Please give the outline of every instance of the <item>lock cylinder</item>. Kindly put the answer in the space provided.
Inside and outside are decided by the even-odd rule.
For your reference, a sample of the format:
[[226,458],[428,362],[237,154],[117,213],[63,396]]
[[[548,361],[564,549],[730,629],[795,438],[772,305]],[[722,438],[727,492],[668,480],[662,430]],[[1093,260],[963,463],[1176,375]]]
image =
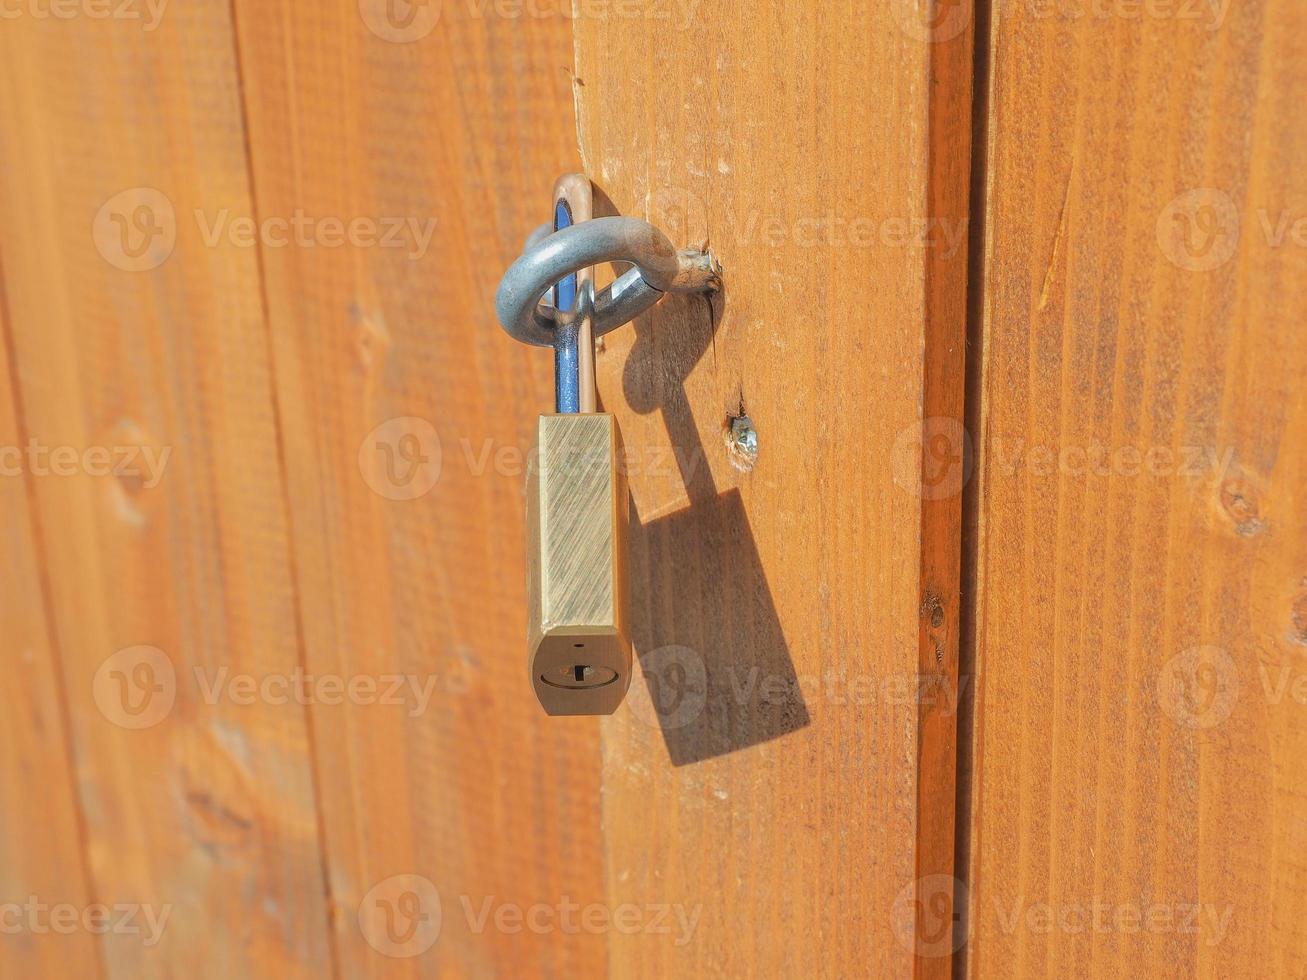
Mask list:
[[625,555],[629,497],[619,462],[620,445],[616,420],[608,413],[542,415],[538,420],[536,452],[528,473],[527,494],[528,554],[528,662],[533,687],[542,706],[551,715],[610,715],[622,701],[629,685],[632,665],[626,606]]

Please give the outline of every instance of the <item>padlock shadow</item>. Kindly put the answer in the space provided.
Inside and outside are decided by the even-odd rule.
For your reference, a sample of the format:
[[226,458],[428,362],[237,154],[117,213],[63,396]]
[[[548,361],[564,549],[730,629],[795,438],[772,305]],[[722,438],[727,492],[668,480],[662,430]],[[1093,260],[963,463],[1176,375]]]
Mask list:
[[778,738],[807,725],[810,720],[740,493],[734,488],[718,493],[684,388],[684,381],[710,344],[725,298],[721,293],[714,296],[667,295],[654,310],[635,320],[637,336],[624,370],[624,391],[628,404],[640,415],[661,410],[690,504],[681,510],[644,521],[632,499],[629,545],[631,631],[652,708],[674,766],[686,765]]

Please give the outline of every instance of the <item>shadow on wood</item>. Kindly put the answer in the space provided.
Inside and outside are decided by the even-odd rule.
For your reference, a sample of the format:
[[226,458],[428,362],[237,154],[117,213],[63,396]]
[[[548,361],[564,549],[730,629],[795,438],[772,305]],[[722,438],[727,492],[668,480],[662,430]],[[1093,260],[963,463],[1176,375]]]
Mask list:
[[785,735],[808,724],[809,717],[738,488],[719,493],[706,458],[683,382],[711,343],[726,298],[723,291],[709,299],[694,295],[667,295],[655,310],[635,320],[636,340],[624,369],[624,390],[631,408],[642,415],[661,409],[690,503],[682,510],[643,523],[633,500],[631,510],[630,553],[631,631],[650,699],[673,765],[678,766],[721,755]]

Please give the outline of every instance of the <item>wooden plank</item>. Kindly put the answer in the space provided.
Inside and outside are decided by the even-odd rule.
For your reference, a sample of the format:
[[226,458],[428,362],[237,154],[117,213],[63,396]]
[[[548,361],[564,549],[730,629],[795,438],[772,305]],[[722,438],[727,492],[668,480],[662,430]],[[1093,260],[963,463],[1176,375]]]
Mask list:
[[1303,855],[1307,850],[1307,736],[1302,698],[1307,570],[1307,397],[1304,386],[1307,249],[1307,132],[1296,122],[1307,77],[1303,48],[1307,9],[1293,0],[1257,0],[1245,4],[1108,6],[1075,18],[1062,6],[1004,5],[994,18],[985,263],[977,646],[979,676],[972,813],[969,970],[972,976],[1176,975],[1214,977],[1297,976],[1307,964]]
[[[80,913],[91,907],[57,664],[46,617],[42,569],[35,538],[26,486],[26,441],[17,417],[7,342],[0,345],[0,519],[0,661],[0,742],[5,746],[6,762],[0,769],[0,813],[5,814],[5,831],[0,837],[0,933],[0,975],[18,977],[75,976],[92,978],[100,975],[93,933],[76,925],[65,931],[62,910],[58,932],[50,918],[54,906],[69,907]],[[0,327],[6,318],[0,301]]]
[[960,434],[970,73],[970,17],[918,20],[915,5],[832,3],[740,12],[730,6],[682,5],[670,21],[658,5],[626,6],[626,16],[582,17],[575,24],[578,122],[586,167],[620,212],[650,218],[682,245],[708,243],[725,267],[726,291],[713,308],[700,298],[676,298],[605,340],[598,367],[601,401],[618,416],[631,462],[633,629],[641,667],[624,709],[604,724],[604,820],[610,902],[666,905],[694,927],[611,936],[611,967],[616,975],[948,975],[948,910],[943,944],[918,921],[951,899],[959,499],[931,488],[941,462],[922,454],[923,436]]
[[[576,166],[569,75],[571,38],[568,18],[502,15],[483,5],[313,4],[240,0],[236,3],[259,217],[405,222],[393,248],[361,238],[344,247],[263,250],[309,669],[349,677],[410,676],[430,685],[429,702],[313,708],[336,940],[344,976],[592,976],[604,968],[605,938],[576,908],[604,904],[598,797],[599,737],[594,719],[547,718],[536,703],[525,672],[524,453],[533,443],[536,414],[553,406],[550,357],[511,342],[495,322],[491,301],[500,274],[533,226],[549,218],[552,181]],[[518,917],[538,905],[533,926]]]
[[[46,457],[50,475],[32,480],[50,587],[53,632],[63,667],[86,831],[92,895],[104,904],[141,903],[155,917],[144,933],[115,930],[100,943],[107,975],[117,977],[235,976],[322,977],[332,972],[304,709],[220,687],[224,678],[291,676],[297,663],[294,595],[256,251],[225,236],[208,243],[204,228],[220,214],[251,213],[230,8],[225,2],[174,4],[154,26],[123,18],[18,16],[0,30],[0,151],[6,170],[0,189],[0,232],[19,392],[28,436],[44,447],[72,447],[76,459]],[[145,447],[156,455],[126,457],[126,447]]]

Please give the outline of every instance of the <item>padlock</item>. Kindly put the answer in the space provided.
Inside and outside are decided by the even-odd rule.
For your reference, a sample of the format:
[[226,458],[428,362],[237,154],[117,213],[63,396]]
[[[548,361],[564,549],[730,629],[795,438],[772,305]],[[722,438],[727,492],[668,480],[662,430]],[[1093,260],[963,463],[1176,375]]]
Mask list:
[[[531,679],[540,703],[550,715],[611,714],[621,702],[630,683],[632,654],[627,622],[625,539],[628,519],[627,487],[619,464],[619,437],[614,415],[595,412],[592,270],[584,267],[553,287],[556,412],[540,416],[527,481],[528,661]],[[590,182],[571,174],[556,184],[554,231],[591,218]]]
[[[719,286],[719,268],[708,253],[695,249],[676,250],[663,234],[643,220],[627,217],[592,218],[592,184],[583,174],[562,177],[554,188],[554,222],[532,234],[523,255],[505,272],[496,297],[497,314],[508,333],[529,344],[554,348],[556,413],[540,416],[527,480],[528,669],[537,698],[550,715],[610,715],[620,704],[631,681],[632,653],[627,614],[626,538],[629,507],[615,416],[596,411],[593,338],[631,320],[669,291],[707,291]],[[596,295],[592,266],[607,261],[629,262],[633,267]]]
[[627,486],[618,464],[619,443],[615,418],[609,413],[544,414],[538,420],[536,453],[528,475],[528,637],[530,674],[538,699],[547,712],[554,715],[611,714],[621,702],[631,679],[631,644],[627,626],[626,565]]

